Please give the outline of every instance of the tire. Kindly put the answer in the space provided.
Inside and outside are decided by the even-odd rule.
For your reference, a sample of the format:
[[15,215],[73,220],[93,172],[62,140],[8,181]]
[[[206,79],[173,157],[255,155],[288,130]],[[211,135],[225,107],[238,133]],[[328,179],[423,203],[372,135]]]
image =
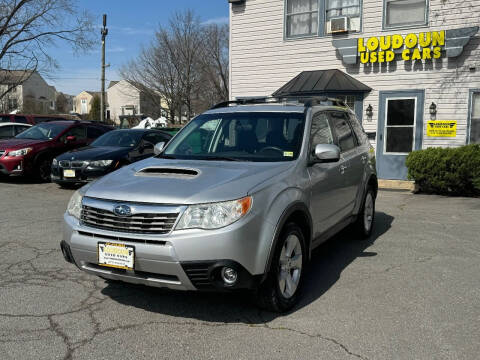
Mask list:
[[260,285],[256,295],[257,305],[262,308],[269,311],[282,313],[291,310],[299,301],[303,280],[306,262],[305,245],[305,239],[303,234],[301,228],[294,223],[289,223],[283,229],[279,240],[275,249],[271,266],[269,273],[265,282]]
[[373,188],[369,186],[363,199],[362,206],[360,211],[354,224],[354,229],[356,234],[360,235],[361,239],[366,239],[371,235],[374,224],[375,216],[375,194]]
[[38,159],[36,166],[37,174],[39,180],[43,182],[51,182],[51,166],[52,160],[49,156],[45,156]]

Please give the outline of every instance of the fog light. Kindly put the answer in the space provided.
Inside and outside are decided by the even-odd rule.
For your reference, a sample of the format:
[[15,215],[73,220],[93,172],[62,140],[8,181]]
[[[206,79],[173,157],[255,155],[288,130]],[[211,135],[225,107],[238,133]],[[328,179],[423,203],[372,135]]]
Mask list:
[[224,282],[228,285],[233,285],[237,280],[238,274],[237,276],[237,271],[231,268],[227,267],[223,267],[221,271],[221,275]]

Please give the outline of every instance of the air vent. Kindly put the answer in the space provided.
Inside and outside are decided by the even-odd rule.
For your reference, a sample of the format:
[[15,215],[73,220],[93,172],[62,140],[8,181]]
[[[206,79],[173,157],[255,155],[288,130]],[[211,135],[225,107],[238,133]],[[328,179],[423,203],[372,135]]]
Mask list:
[[175,168],[163,168],[153,167],[149,167],[141,170],[137,172],[137,175],[144,176],[159,176],[182,177],[196,177],[199,173],[198,171],[193,169]]

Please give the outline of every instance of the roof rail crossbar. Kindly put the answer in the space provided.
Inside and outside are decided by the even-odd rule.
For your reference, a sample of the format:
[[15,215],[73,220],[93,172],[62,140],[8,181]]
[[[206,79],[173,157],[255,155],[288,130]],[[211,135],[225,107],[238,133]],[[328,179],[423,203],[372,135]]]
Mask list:
[[282,103],[293,102],[300,105],[301,104],[305,107],[311,107],[317,105],[325,105],[345,107],[347,106],[344,101],[339,99],[326,97],[326,96],[318,96],[316,97],[259,97],[245,98],[234,100],[221,102],[211,107],[210,110],[226,107],[233,105],[263,104],[276,103]]

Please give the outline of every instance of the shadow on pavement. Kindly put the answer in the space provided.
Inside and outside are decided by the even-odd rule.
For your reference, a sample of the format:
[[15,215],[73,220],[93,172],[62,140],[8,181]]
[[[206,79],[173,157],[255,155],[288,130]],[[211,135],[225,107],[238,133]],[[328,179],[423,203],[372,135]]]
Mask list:
[[[124,305],[136,307],[150,312],[159,313],[170,316],[195,319],[207,322],[218,323],[233,323],[262,324],[282,315],[273,313],[259,311],[252,300],[253,296],[249,292],[227,293],[209,293],[172,291],[118,282],[111,282],[102,290],[103,294]],[[292,312],[310,304],[319,298],[332,287],[339,278],[343,270],[358,257],[366,257],[377,256],[375,252],[364,251],[370,246],[382,235],[389,230],[394,219],[393,217],[382,212],[376,212],[376,218],[374,230],[370,238],[366,240],[361,240],[348,229],[341,232],[316,249],[313,254],[312,259],[306,274],[302,298],[299,304]]]

